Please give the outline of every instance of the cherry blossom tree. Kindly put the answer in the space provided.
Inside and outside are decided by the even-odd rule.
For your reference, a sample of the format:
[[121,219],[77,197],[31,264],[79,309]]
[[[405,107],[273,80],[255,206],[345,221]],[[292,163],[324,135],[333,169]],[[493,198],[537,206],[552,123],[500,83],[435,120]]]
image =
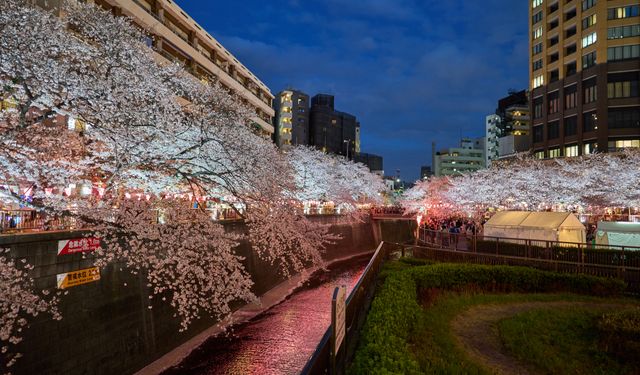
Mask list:
[[382,202],[380,193],[386,190],[385,186],[380,176],[371,173],[366,166],[335,155],[328,154],[309,146],[297,146],[287,153],[289,161],[293,167],[296,186],[294,198],[300,201],[330,201],[351,211],[360,203],[369,203],[378,204]]
[[[205,313],[219,319],[230,312],[230,304],[236,300],[251,301],[256,297],[251,293],[252,282],[234,249],[242,238],[250,239],[253,249],[283,275],[290,275],[314,264],[322,264],[322,250],[337,237],[330,235],[327,227],[310,221],[298,210],[300,200],[323,195],[351,207],[360,200],[377,198],[378,181],[363,167],[308,150],[304,168],[293,155],[282,155],[268,139],[256,132],[251,120],[253,112],[211,77],[195,77],[179,64],[164,62],[145,44],[145,34],[123,17],[116,17],[92,5],[68,1],[59,17],[30,5],[24,0],[5,0],[0,9],[0,102],[4,103],[0,112],[0,176],[6,196],[45,212],[76,219],[79,227],[90,228],[102,241],[102,248],[96,252],[96,264],[103,267],[112,262],[124,262],[132,272],[145,275],[155,298],[161,298],[175,308],[183,329]],[[58,318],[54,300],[38,300],[30,285],[9,284],[7,304],[0,307],[12,313],[48,311]],[[205,202],[209,198],[226,199],[248,226],[247,235],[229,233],[220,222],[213,221]],[[21,318],[8,315],[2,322],[2,339],[10,338]],[[16,269],[12,263],[2,260],[0,283],[12,278]],[[98,188],[99,195],[81,194],[65,187],[76,184]],[[10,188],[14,186],[28,186],[34,197],[30,202],[21,201],[21,191]],[[29,300],[39,307],[27,311],[15,306],[18,300]],[[309,173],[300,178],[300,170],[309,167]]]
[[582,210],[595,212],[605,207],[638,207],[640,203],[640,170],[636,167],[640,161],[640,152],[631,149],[620,153],[591,155],[567,159],[536,160],[528,156],[520,155],[517,160],[499,163],[491,168],[462,176],[434,178],[419,184],[405,195],[405,206],[415,209],[420,208],[446,207],[447,210],[457,210],[469,213],[483,211],[490,207],[501,209],[542,210],[554,208],[560,210]]

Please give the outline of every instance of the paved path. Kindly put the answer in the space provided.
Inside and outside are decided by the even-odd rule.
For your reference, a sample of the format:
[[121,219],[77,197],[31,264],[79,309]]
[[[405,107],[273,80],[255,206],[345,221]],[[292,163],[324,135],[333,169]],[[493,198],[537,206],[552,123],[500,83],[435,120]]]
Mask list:
[[496,374],[539,374],[535,370],[514,358],[503,348],[499,335],[497,325],[499,321],[530,310],[539,309],[558,308],[581,307],[599,309],[623,308],[629,305],[583,302],[555,301],[551,302],[529,302],[481,305],[473,307],[455,317],[451,323],[452,332],[456,340],[472,360],[482,365]]

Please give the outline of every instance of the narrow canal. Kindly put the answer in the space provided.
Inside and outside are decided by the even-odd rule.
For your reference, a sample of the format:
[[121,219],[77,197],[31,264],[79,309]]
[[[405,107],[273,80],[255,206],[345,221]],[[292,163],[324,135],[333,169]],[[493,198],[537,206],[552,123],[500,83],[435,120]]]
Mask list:
[[296,290],[289,298],[248,322],[235,328],[231,334],[210,338],[179,365],[165,372],[164,375],[185,374],[258,374],[262,375],[277,374],[299,374],[330,324],[331,298],[335,286],[346,285],[349,292],[356,284],[370,257],[359,257],[331,266],[328,270],[316,272],[304,285]]

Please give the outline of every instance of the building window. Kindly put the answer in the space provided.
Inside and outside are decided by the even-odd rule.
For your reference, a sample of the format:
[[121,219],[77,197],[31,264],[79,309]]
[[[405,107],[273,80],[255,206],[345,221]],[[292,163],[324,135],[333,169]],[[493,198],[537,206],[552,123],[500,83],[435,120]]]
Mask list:
[[639,86],[640,72],[629,72],[627,73],[608,74],[608,99],[619,98],[639,97]]
[[583,56],[582,57],[582,68],[585,69],[589,68],[595,65],[596,63],[596,50],[592,52],[587,54]]
[[609,109],[608,116],[608,125],[610,129],[614,129],[631,128],[640,129],[640,107],[633,108],[613,108]]
[[597,90],[596,79],[595,77],[593,78],[583,82],[583,88],[584,94],[583,96],[584,100],[584,104],[586,104],[594,102],[597,100]]
[[564,135],[565,137],[572,136],[577,134],[577,116],[571,116],[573,117],[568,117],[564,119]]
[[636,25],[631,25],[623,26],[608,28],[608,32],[607,37],[609,39],[620,39],[624,38],[640,36],[640,24]]
[[543,19],[543,13],[544,12],[540,11],[538,12],[532,16],[532,24],[535,24],[539,22]]
[[597,42],[597,32],[594,32],[582,38],[582,48],[584,48],[593,44]]
[[596,152],[597,151],[597,147],[596,143],[592,142],[593,143],[585,143],[583,146],[583,155],[590,155]]
[[534,89],[540,87],[544,84],[544,75],[539,75],[533,79],[533,87]]
[[544,150],[540,151],[536,151],[534,154],[534,157],[537,159],[543,159],[545,158],[545,154]]
[[585,30],[590,27],[596,24],[597,20],[597,18],[596,14],[594,14],[587,17],[583,18],[582,23],[582,29]]
[[609,141],[608,143],[608,147],[610,152],[613,152],[625,149],[626,148],[639,148],[640,146],[640,140],[636,139],[631,139],[633,140],[621,140]]
[[548,122],[548,140],[558,139],[560,135],[559,128],[560,130],[559,121]]
[[579,156],[579,149],[578,145],[573,145],[571,146],[566,146],[564,150],[564,156],[567,157],[574,157]]
[[537,43],[539,44],[534,45],[532,50],[532,54],[535,55],[536,55],[542,52],[543,48],[543,44],[541,43]]
[[571,109],[576,107],[577,105],[577,85],[573,85],[565,88],[564,92],[565,98],[565,109]]
[[636,17],[640,15],[640,5],[633,5],[629,6],[620,7],[612,8],[608,8],[608,20],[627,18],[632,17]]
[[638,45],[629,45],[613,47],[609,47],[607,50],[607,55],[608,61],[617,61],[631,59],[640,57],[640,44]]
[[541,97],[539,97],[534,99],[534,119],[542,118],[543,114],[543,98]]
[[583,0],[582,3],[582,11],[584,11],[592,7],[596,4],[597,1],[595,0]]
[[559,78],[559,70],[557,69],[555,69],[549,72],[549,82],[554,82],[558,80]]
[[532,8],[535,8],[539,6],[543,3],[543,0],[532,0]]
[[549,149],[549,158],[556,158],[561,156],[560,149],[561,148],[551,148],[553,149]]
[[533,139],[534,143],[544,142],[544,136],[543,125],[533,126]]
[[535,71],[541,69],[543,66],[543,61],[544,60],[540,59],[536,61],[534,61],[533,66],[533,71]]
[[553,114],[558,112],[559,110],[559,93],[560,92],[556,91],[552,93],[549,93],[547,96],[548,110],[548,114]]
[[565,65],[565,77],[568,77],[572,75],[576,74],[577,70],[577,65],[575,61]]
[[598,119],[595,111],[591,112],[585,113],[583,115],[583,132],[587,132],[594,131],[598,129],[597,122]]
[[543,26],[540,26],[534,30],[533,33],[532,38],[533,36],[533,40],[540,38],[543,34]]

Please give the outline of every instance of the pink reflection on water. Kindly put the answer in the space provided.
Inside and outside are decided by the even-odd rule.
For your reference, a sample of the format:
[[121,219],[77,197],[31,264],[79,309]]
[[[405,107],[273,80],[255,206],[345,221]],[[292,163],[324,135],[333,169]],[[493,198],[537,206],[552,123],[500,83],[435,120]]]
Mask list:
[[284,302],[270,310],[259,319],[240,328],[234,334],[232,339],[221,345],[208,348],[211,352],[207,354],[207,364],[200,364],[198,369],[190,368],[197,373],[212,374],[299,374],[330,324],[331,297],[335,286],[346,285],[349,292],[356,284],[367,262],[359,262],[351,265],[352,270],[341,270],[337,272],[331,272],[330,279],[317,286],[296,293]]

